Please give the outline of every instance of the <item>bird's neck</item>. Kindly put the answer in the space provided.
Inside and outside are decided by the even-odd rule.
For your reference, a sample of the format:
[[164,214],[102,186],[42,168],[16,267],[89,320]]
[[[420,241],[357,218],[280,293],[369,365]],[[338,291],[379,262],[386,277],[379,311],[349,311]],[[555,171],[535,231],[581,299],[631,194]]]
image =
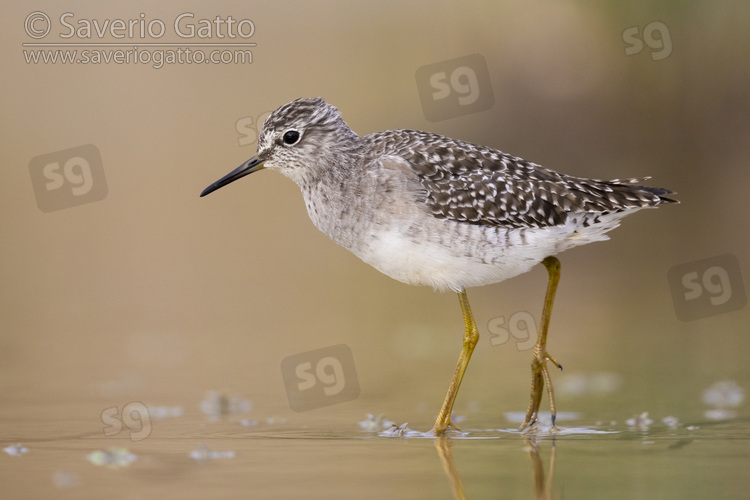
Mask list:
[[360,164],[357,155],[345,155],[334,160],[337,165],[328,165],[321,168],[316,176],[312,176],[304,181],[300,186],[308,213],[315,226],[337,243],[347,247],[356,228],[360,201],[357,195],[361,179]]

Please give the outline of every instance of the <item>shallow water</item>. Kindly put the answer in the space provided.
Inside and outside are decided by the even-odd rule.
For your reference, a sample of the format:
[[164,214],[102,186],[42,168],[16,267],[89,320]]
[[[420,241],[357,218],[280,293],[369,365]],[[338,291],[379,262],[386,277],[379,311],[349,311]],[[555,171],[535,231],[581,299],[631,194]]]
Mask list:
[[[597,423],[584,414],[561,413],[558,432],[551,432],[544,420],[536,433],[519,434],[515,414],[500,415],[501,427],[485,426],[487,415],[468,416],[462,423],[463,435],[437,439],[418,431],[430,428],[424,417],[400,435],[383,429],[365,431],[356,420],[332,421],[317,417],[292,419],[237,415],[208,416],[189,407],[171,406],[172,416],[150,419],[143,413],[148,433],[138,434],[143,428],[135,419],[125,420],[120,431],[88,417],[95,405],[59,403],[40,413],[39,406],[5,408],[2,414],[2,447],[18,443],[22,446],[0,454],[0,474],[4,498],[470,498],[744,498],[750,483],[750,418],[732,418],[716,421],[699,417],[669,426],[659,419]],[[158,408],[151,407],[148,412],[158,416]]]
[[[71,0],[55,5],[8,2],[0,19],[4,69],[3,131],[2,234],[0,297],[0,498],[398,498],[628,498],[748,498],[750,489],[750,408],[741,391],[750,389],[748,279],[750,275],[749,138],[750,2],[368,2],[347,9],[344,2],[152,3],[147,8]],[[298,188],[283,176],[263,171],[202,199],[201,190],[255,154],[263,115],[295,97],[325,96],[359,135],[397,127],[423,130],[493,147],[570,175],[604,179],[654,176],[648,184],[676,190],[681,204],[628,216],[608,241],[565,251],[548,346],[566,371],[553,374],[560,432],[525,436],[515,431],[529,397],[529,364],[548,277],[541,266],[510,281],[467,291],[481,336],[454,407],[466,434],[439,440],[419,434],[431,428],[456,362],[465,328],[455,296],[390,281],[320,233],[310,221]],[[114,29],[114,20],[163,21],[168,30],[189,8],[198,20],[248,19],[257,24],[255,63],[231,64],[28,64],[29,42],[80,42],[97,51],[102,40],[157,55],[142,43],[226,43],[228,37],[99,38],[62,38],[61,14],[77,27],[89,20]],[[455,92],[458,60],[492,83],[478,90],[490,108],[434,122],[424,108],[435,81],[450,81]],[[408,426],[399,432],[361,429],[368,412]],[[301,397],[289,380],[309,386],[312,365],[322,368],[310,397]],[[27,29],[43,29],[45,14],[53,29],[39,41]],[[78,176],[81,158],[100,173]],[[83,177],[96,197],[75,194]],[[345,380],[339,400],[323,394]],[[66,182],[48,182],[62,164]],[[438,70],[427,80],[418,75],[430,66]],[[205,394],[224,390],[236,398]]]

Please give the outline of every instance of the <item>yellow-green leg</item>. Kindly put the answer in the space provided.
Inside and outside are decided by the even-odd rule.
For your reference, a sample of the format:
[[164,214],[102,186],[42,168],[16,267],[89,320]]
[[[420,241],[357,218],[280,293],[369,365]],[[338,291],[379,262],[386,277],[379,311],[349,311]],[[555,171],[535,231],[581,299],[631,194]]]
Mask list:
[[432,432],[436,434],[443,434],[449,427],[458,430],[460,429],[454,424],[450,420],[455,400],[464,374],[474,349],[478,341],[479,336],[470,307],[465,290],[458,292],[458,296],[463,315],[465,330],[463,341],[463,346],[448,391]]
[[554,394],[549,372],[546,365],[547,361],[550,361],[562,370],[562,366],[546,352],[546,346],[548,329],[556,291],[560,276],[560,261],[554,257],[547,257],[542,262],[548,272],[549,278],[542,315],[541,327],[536,344],[533,351],[531,364],[532,378],[530,400],[525,419],[520,430],[526,430],[536,422],[545,384],[549,395],[552,424],[554,428],[556,417],[556,410],[554,400]]

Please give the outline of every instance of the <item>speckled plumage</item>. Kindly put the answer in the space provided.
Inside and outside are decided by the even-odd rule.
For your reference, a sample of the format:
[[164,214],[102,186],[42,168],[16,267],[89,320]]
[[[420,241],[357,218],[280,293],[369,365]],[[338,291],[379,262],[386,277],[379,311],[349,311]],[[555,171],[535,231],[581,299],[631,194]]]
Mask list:
[[606,233],[616,227],[622,217],[638,210],[672,202],[669,190],[642,186],[637,179],[603,181],[563,175],[493,149],[429,133],[407,130],[389,130],[360,137],[348,128],[336,108],[319,99],[298,99],[277,109],[266,119],[260,135],[257,155],[203,191],[202,196],[262,168],[277,170],[299,184],[310,219],[322,232],[383,273],[404,283],[457,291],[465,326],[462,348],[451,382],[432,431],[435,435],[458,429],[450,419],[456,396],[479,335],[464,288],[495,283],[527,271],[537,263],[543,263],[549,277],[537,341],[532,352],[530,400],[522,428],[527,429],[536,424],[545,383],[548,389],[553,428],[556,412],[548,362],[563,368],[546,350],[549,321],[560,274],[560,262],[553,256],[567,249],[607,238]]
[[605,181],[572,177],[546,169],[538,165],[493,149],[448,138],[440,135],[410,130],[396,130],[377,133],[367,137],[374,141],[392,145],[385,148],[386,154],[395,154],[405,159],[412,167],[426,191],[424,202],[436,217],[471,223],[517,228],[550,226],[564,224],[571,213],[605,214],[610,212],[655,205],[667,201],[659,196],[671,193],[664,189],[635,186],[646,179],[630,179]]
[[[595,180],[564,175],[494,149],[430,133],[408,130],[389,130],[360,137],[349,129],[336,108],[319,98],[294,100],[273,112],[265,122],[259,140],[258,153],[252,168],[276,169],[300,185],[310,218],[321,231],[384,273],[405,283],[457,290],[498,282],[526,271],[546,257],[579,245],[608,238],[604,234],[617,226],[622,217],[640,209],[671,202],[669,190],[638,185],[645,179]],[[204,194],[238,178],[236,174],[222,184],[223,179],[207,189]],[[287,132],[299,135],[292,145],[283,140]]]

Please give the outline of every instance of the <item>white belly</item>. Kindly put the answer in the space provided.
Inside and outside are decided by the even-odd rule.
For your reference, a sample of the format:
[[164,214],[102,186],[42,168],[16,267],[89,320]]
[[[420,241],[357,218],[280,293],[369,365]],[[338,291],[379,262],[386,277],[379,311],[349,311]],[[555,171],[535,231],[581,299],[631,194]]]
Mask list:
[[540,228],[512,229],[480,226],[438,219],[429,220],[430,227],[412,228],[409,232],[394,226],[374,233],[355,253],[364,261],[390,277],[408,284],[430,286],[438,290],[457,290],[496,283],[526,272],[545,258],[580,245],[609,239],[605,233],[617,227],[621,217],[636,210],[603,216],[598,224],[583,226],[581,217],[571,218],[565,225]]
[[[481,231],[480,227],[463,224],[448,223],[456,226],[455,230],[441,239],[416,238],[393,229],[379,233],[371,238],[356,254],[364,261],[390,277],[408,284],[430,286],[438,290],[450,289],[456,291],[471,287],[496,283],[526,272],[554,251],[554,245],[544,244],[534,230],[516,230],[500,229],[490,235],[488,239],[475,244],[462,242],[475,231]],[[445,228],[446,221],[442,220],[441,224]]]

